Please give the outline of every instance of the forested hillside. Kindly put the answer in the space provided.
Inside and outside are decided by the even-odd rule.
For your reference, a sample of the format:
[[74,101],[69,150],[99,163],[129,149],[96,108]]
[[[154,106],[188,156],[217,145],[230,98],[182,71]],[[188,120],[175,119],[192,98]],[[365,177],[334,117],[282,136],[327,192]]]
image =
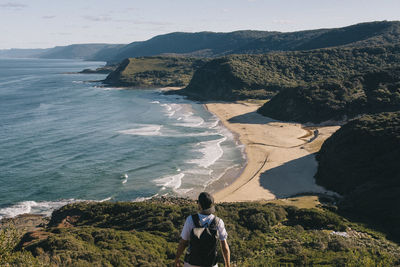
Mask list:
[[367,115],[346,124],[326,141],[317,155],[318,167],[316,178],[317,183],[344,196],[340,204],[340,210],[347,215],[386,231],[394,240],[400,241],[400,167],[399,163],[400,155],[400,111],[388,113],[381,113],[373,115]]
[[323,49],[299,52],[284,52],[259,55],[234,55],[212,60],[195,72],[190,83],[181,93],[198,99],[217,100],[233,100],[251,98],[270,98],[279,92],[288,88],[303,87],[322,82],[335,83],[341,83],[353,76],[365,72],[390,67],[400,63],[400,45],[388,46],[358,48],[339,48]]
[[374,113],[386,111],[395,111],[400,110],[400,66],[353,76],[348,79],[335,81],[323,81],[319,83],[313,83],[283,90],[268,102],[261,107],[258,112],[266,116],[281,120],[318,123],[329,120],[341,121],[365,113]]

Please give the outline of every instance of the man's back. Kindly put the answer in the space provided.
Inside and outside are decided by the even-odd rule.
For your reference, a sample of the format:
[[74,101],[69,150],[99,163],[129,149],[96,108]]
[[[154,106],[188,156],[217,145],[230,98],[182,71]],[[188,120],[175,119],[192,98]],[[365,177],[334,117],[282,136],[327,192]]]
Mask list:
[[189,245],[185,258],[184,267],[188,267],[207,266],[212,267],[217,266],[216,261],[217,244],[219,239],[220,242],[225,262],[225,266],[230,266],[230,254],[229,247],[226,240],[228,235],[224,225],[224,221],[211,213],[215,212],[214,204],[214,200],[212,196],[206,192],[202,192],[199,196],[198,201],[200,211],[198,214],[192,215],[187,217],[182,231],[175,261],[175,266],[181,266],[180,256],[182,255],[186,247]]

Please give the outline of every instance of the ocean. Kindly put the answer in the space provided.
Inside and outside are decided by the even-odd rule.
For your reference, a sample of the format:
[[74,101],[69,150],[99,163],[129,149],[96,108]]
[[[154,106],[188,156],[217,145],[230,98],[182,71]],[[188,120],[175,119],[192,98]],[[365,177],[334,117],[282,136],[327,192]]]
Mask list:
[[193,196],[228,172],[238,172],[245,164],[243,148],[217,118],[206,110],[201,103],[192,102],[180,96],[164,95],[160,89],[126,89],[105,87],[99,82],[92,82],[106,78],[104,74],[72,74],[87,68],[97,68],[105,63],[69,60],[25,59],[0,59],[0,219],[25,213],[50,214],[52,210],[68,203],[85,200],[98,201],[138,201],[154,196],[170,195]]

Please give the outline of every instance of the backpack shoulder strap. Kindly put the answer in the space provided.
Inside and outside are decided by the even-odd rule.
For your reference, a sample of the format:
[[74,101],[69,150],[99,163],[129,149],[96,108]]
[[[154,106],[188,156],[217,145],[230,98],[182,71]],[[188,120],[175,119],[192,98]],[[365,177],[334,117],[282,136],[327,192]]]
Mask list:
[[196,213],[197,214],[193,214],[192,217],[193,222],[196,228],[200,228],[201,226],[199,215]]
[[212,222],[211,222],[210,226],[214,227],[218,227],[220,220],[220,218],[216,216],[215,216]]

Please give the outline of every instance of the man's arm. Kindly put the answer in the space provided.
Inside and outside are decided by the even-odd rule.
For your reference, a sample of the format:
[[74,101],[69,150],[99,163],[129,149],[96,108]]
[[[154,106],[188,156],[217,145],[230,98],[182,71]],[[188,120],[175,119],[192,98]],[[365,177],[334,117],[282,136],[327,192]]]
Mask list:
[[229,246],[226,240],[221,240],[223,241],[220,241],[222,251],[224,260],[225,262],[225,267],[230,267],[230,251]]
[[182,255],[185,249],[188,245],[188,241],[183,239],[182,238],[179,242],[179,243],[176,254],[175,263],[175,267],[179,267],[183,265],[182,264],[180,260],[181,255]]

